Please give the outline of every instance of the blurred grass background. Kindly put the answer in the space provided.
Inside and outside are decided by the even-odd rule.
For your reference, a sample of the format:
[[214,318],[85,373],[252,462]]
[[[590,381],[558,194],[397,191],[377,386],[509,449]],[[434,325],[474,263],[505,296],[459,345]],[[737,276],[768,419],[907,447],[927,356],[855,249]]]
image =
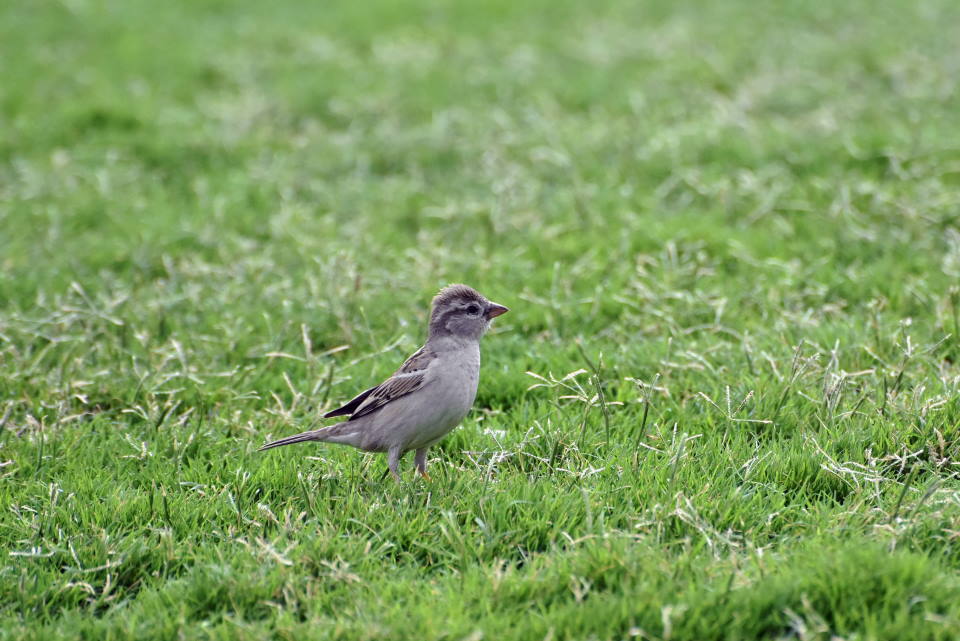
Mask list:
[[[544,2],[120,2],[11,0],[0,6],[0,489],[3,638],[347,638],[952,639],[960,635],[958,314],[960,265],[959,7],[946,1],[868,3]],[[379,482],[382,460],[331,446],[256,454],[264,440],[308,428],[320,413],[390,373],[421,342],[429,297],[447,282],[466,282],[513,309],[486,340],[477,409],[436,452],[434,484]]]

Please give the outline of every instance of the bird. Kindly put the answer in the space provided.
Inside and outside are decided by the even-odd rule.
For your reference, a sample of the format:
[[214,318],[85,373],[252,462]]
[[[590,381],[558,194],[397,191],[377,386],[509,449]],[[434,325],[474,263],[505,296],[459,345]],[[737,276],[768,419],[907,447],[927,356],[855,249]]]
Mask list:
[[364,391],[342,406],[324,414],[323,418],[348,417],[345,421],[270,442],[260,447],[260,451],[291,444],[313,441],[347,445],[369,452],[387,453],[388,470],[396,481],[400,481],[399,464],[405,454],[413,449],[416,471],[427,481],[431,480],[427,472],[427,453],[429,448],[441,440],[458,425],[471,409],[477,393],[480,368],[480,340],[490,327],[493,319],[509,311],[506,306],[492,302],[471,287],[461,284],[451,284],[441,289],[432,300],[426,340],[422,347],[409,357],[393,375],[380,384]]

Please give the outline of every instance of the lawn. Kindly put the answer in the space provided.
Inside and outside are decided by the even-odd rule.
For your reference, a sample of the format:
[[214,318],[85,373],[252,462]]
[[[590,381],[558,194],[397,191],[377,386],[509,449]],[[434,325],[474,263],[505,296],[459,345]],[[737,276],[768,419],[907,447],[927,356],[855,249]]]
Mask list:
[[[6,0],[0,14],[0,639],[657,639],[948,640],[960,636],[960,12],[953,0],[814,2],[371,0],[367,2]],[[472,414],[432,453],[431,482],[416,478],[408,455],[401,485],[384,476],[384,458],[316,443],[257,453],[262,443],[321,424],[320,415],[388,375],[423,341],[430,296],[448,282],[466,282],[512,309],[484,340],[480,391]]]

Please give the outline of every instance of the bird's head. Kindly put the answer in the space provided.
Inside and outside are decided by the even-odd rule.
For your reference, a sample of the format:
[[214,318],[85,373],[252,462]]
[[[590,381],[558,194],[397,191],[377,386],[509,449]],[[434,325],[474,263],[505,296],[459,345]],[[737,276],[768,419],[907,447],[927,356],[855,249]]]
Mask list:
[[444,288],[433,298],[429,329],[430,338],[447,336],[457,338],[479,340],[488,329],[493,318],[509,311],[507,307],[491,302],[474,289],[463,284],[454,284]]

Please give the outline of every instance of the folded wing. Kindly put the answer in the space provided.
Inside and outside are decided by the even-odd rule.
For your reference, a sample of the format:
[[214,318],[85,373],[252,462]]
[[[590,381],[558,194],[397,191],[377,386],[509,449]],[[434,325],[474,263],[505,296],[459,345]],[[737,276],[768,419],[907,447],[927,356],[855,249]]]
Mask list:
[[348,421],[355,420],[376,411],[392,401],[409,394],[423,387],[425,383],[427,369],[437,356],[422,347],[405,362],[391,377],[379,385],[363,392],[343,406],[325,414],[324,418],[349,415]]

